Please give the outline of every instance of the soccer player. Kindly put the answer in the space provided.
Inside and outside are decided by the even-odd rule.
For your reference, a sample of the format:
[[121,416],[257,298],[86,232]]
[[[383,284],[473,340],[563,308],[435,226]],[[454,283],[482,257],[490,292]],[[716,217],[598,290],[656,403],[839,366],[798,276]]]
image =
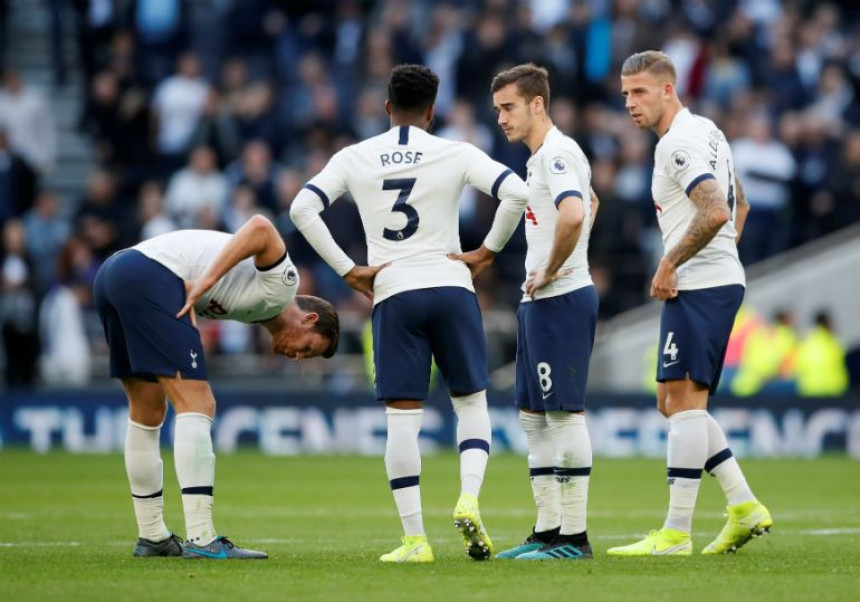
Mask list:
[[[490,558],[494,549],[479,515],[478,497],[487,464],[491,433],[486,397],[487,375],[487,350],[480,312],[467,265],[447,257],[460,251],[457,202],[466,183],[502,201],[484,245],[491,250],[500,251],[516,227],[526,204],[526,186],[514,173],[470,144],[445,140],[429,134],[439,79],[435,73],[421,65],[399,65],[391,71],[385,108],[390,117],[391,130],[339,151],[296,197],[289,212],[295,224],[324,260],[354,288],[373,297],[372,329],[377,398],[386,404],[387,424],[386,471],[405,534],[402,545],[379,559],[384,562],[432,562],[433,554],[424,531],[419,484],[421,461],[418,442],[423,402],[427,397],[432,356],[446,381],[458,421],[457,438],[460,454],[461,493],[452,516],[461,533],[469,556],[479,561]],[[367,239],[369,266],[356,266],[335,242],[318,214],[348,191],[357,203]]]
[[[139,532],[134,556],[182,556],[186,558],[267,558],[266,553],[240,548],[216,531],[212,521],[214,458],[210,429],[215,411],[215,399],[208,383],[200,334],[196,327],[195,313],[212,318],[261,323],[272,335],[272,350],[295,360],[320,355],[330,358],[335,352],[339,336],[339,318],[331,304],[317,297],[295,295],[299,284],[298,274],[275,227],[263,216],[253,216],[234,234],[197,230],[176,231],[155,237],[111,256],[98,271],[94,286],[94,298],[108,341],[111,377],[120,378],[129,402],[129,420],[125,443],[125,460]],[[182,496],[187,535],[185,544],[166,527],[163,517],[163,473],[159,439],[166,411],[166,397],[175,409],[174,458]]]
[[724,135],[711,120],[695,115],[682,105],[675,90],[676,71],[667,54],[648,50],[628,57],[622,66],[621,87],[629,113],[638,128],[652,130],[658,135],[652,184],[652,191],[665,251],[651,285],[650,295],[664,302],[660,325],[657,407],[669,419],[667,471],[670,497],[668,514],[663,526],[635,544],[609,549],[610,555],[691,555],[692,518],[703,469],[716,477],[728,500],[728,522],[714,541],[703,550],[706,555],[733,552],[753,538],[768,531],[774,523],[769,512],[753,495],[718,423],[707,411],[708,395],[716,391],[732,326],[744,294],[745,275],[736,250],[748,207],[735,172],[731,152]]
[[[590,276],[587,255],[590,230],[600,202],[590,187],[591,172],[587,159],[576,142],[559,131],[548,116],[550,94],[547,70],[532,64],[523,64],[497,74],[491,85],[498,122],[509,142],[522,141],[533,152],[527,163],[528,205],[525,220],[527,246],[525,291],[518,310],[518,334],[515,393],[520,422],[527,436],[529,472],[537,511],[537,524],[524,543],[499,553],[497,557],[524,560],[580,559],[593,557],[586,530],[587,495],[592,462],[592,450],[584,412],[587,377],[598,312],[598,297]],[[492,261],[494,254],[484,247],[461,256],[476,272]]]

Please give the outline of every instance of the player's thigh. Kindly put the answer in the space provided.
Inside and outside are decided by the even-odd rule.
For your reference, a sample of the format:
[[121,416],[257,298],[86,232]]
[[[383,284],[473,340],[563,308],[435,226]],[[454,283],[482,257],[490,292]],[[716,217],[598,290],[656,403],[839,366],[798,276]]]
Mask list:
[[185,303],[184,281],[163,266],[134,250],[127,250],[115,256],[113,260],[114,264],[106,287],[108,298],[120,319],[131,373],[118,376],[138,376],[143,375],[180,376],[185,379],[205,380],[207,376],[199,331],[192,324],[188,314],[180,319],[174,317]]
[[119,313],[110,300],[111,280],[117,277],[114,273],[114,264],[117,256],[115,254],[106,260],[97,273],[93,289],[93,301],[102,325],[108,347],[109,367],[109,375],[114,378],[122,378],[131,377],[132,373],[125,335]]
[[569,293],[523,304],[522,335],[525,350],[523,371],[524,377],[529,383],[530,409],[537,411],[556,411],[579,412],[584,411],[590,357],[592,353],[597,316],[597,297],[594,287],[586,287]]
[[137,378],[126,377],[121,379],[122,384],[129,402],[129,420],[147,426],[157,426],[163,423],[166,412],[166,399],[165,392],[161,384]]
[[424,331],[426,305],[421,298],[420,291],[409,291],[387,298],[373,307],[372,326],[376,399],[394,401],[426,399],[429,391],[431,360],[430,345]]
[[486,338],[484,333],[481,314],[476,295],[467,289],[459,287],[442,287],[430,290],[429,301],[429,313],[426,330],[434,358],[447,383],[451,396],[462,396],[486,389],[488,381],[487,350]]
[[689,291],[681,291],[676,298],[664,302],[661,318],[657,378],[659,382],[692,380],[704,386],[712,392],[716,391],[734,319],[743,297],[743,286],[734,285]]
[[215,415],[216,406],[214,395],[208,382],[204,380],[188,380],[177,377],[158,376],[158,381],[172,403],[177,414],[192,412],[204,414],[211,417]]
[[[517,343],[515,365],[515,403],[517,408],[524,411],[532,411],[532,399],[540,399],[540,389],[529,361],[528,344],[528,339],[526,335],[526,315],[532,303],[520,303],[517,312]],[[539,403],[535,407],[542,407]]]

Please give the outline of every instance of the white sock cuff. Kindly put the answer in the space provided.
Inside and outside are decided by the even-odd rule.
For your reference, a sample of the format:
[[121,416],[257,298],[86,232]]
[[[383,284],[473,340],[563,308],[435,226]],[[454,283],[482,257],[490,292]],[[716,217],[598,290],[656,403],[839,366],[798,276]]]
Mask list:
[[202,419],[206,421],[210,424],[213,424],[214,418],[206,414],[198,412],[185,412],[183,413],[177,413],[175,418],[177,422],[181,419]]
[[525,429],[530,426],[534,427],[545,426],[547,423],[547,418],[545,413],[533,413],[520,410],[519,413],[519,420]]
[[707,410],[693,409],[695,410],[688,410],[672,414],[668,419],[670,423],[693,419],[702,418],[706,419],[708,415]]
[[547,423],[551,425],[578,424],[586,424],[586,418],[584,413],[578,413],[559,411],[549,411],[545,414]]
[[486,390],[482,390],[475,393],[463,396],[453,397],[452,395],[451,400],[455,413],[459,415],[460,411],[468,407],[487,407],[487,401]]
[[127,424],[131,427],[134,427],[141,430],[148,431],[157,431],[161,429],[163,425],[163,422],[156,426],[150,426],[139,423],[129,419]]
[[422,415],[424,410],[422,409],[402,409],[386,407],[385,411],[387,415],[393,416],[397,416]]

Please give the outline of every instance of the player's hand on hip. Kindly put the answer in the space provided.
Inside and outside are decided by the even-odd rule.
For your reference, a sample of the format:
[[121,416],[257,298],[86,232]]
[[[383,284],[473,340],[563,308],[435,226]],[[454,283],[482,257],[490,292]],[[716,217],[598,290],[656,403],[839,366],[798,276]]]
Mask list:
[[569,275],[574,270],[571,268],[566,268],[553,273],[548,273],[544,267],[536,270],[531,270],[527,275],[525,292],[530,298],[534,299],[536,293],[540,289],[562,277]]
[[343,276],[349,286],[361,293],[369,299],[373,299],[373,287],[376,275],[381,270],[390,265],[390,262],[375,266],[355,266]]
[[184,282],[186,294],[186,301],[180,311],[176,314],[176,318],[182,318],[185,314],[189,314],[192,324],[196,329],[196,314],[194,311],[194,305],[210,287],[200,280],[189,280]]
[[469,269],[473,280],[481,271],[494,262],[496,254],[481,244],[480,248],[468,252],[456,254],[452,253],[447,255],[448,258],[455,261],[461,261],[465,263]]
[[649,295],[663,301],[677,297],[678,291],[676,287],[677,279],[676,268],[663,258],[660,263],[657,271],[652,281]]

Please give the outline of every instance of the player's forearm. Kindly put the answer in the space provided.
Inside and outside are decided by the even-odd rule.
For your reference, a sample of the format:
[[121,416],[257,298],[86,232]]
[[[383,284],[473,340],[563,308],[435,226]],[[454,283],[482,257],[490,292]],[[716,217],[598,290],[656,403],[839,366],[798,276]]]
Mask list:
[[557,272],[572,253],[580,237],[584,220],[584,212],[579,199],[571,199],[561,205],[555,228],[553,242],[547,264],[546,269],[547,274],[551,276]]
[[312,217],[308,220],[296,225],[302,234],[317,253],[338,275],[343,277],[356,265],[336,242],[327,227],[318,214],[314,213]]
[[683,264],[698,253],[702,249],[713,239],[725,223],[729,221],[730,217],[729,209],[722,192],[719,188],[715,179],[710,178],[698,184],[690,194],[690,199],[697,208],[697,212],[680,242],[666,254],[665,260],[676,268]]
[[495,214],[492,226],[484,241],[484,247],[496,254],[503,248],[513,234],[521,219],[527,204],[527,188],[519,177],[512,175],[507,177],[499,192],[500,203]]

